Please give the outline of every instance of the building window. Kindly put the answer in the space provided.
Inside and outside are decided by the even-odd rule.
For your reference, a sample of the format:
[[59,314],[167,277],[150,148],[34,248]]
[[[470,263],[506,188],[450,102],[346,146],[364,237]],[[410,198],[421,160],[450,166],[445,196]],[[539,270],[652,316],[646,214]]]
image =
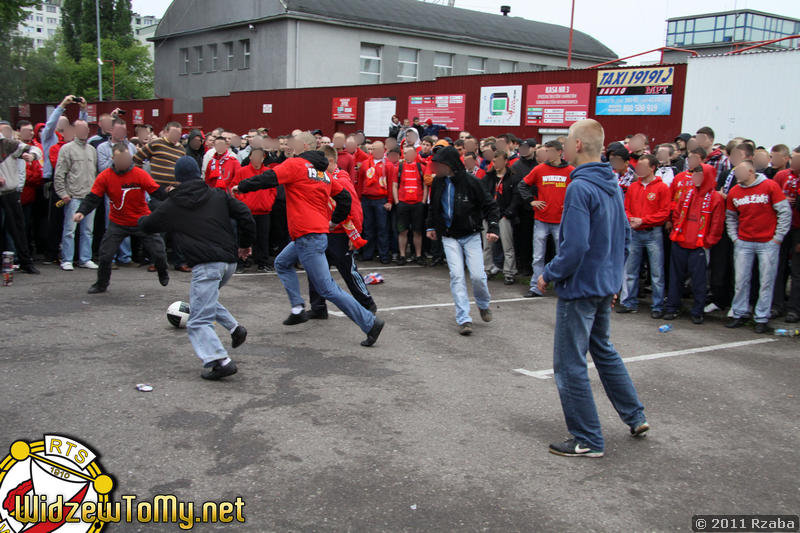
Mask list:
[[468,57],[468,65],[467,74],[485,74],[486,70],[486,58],[474,57]]
[[57,19],[52,17],[48,17],[47,19],[47,23],[52,24],[57,24]]
[[[57,13],[57,6],[48,5],[46,10],[50,13]],[[40,9],[38,6],[37,9]]]
[[250,39],[240,40],[240,44],[242,52],[242,60],[241,69],[248,69],[250,66],[250,55],[251,57]]
[[510,73],[517,72],[517,63],[513,61],[503,60],[499,60],[499,73]]
[[194,73],[202,73],[204,69],[204,63],[203,46],[194,46],[194,50],[196,61]]
[[36,18],[36,22],[43,22],[44,18],[43,16],[39,15],[37,15]]
[[209,72],[216,72],[218,68],[218,48],[217,44],[209,44],[210,60],[210,67]]
[[453,72],[453,54],[438,52],[436,52],[434,59],[434,73],[435,77],[450,76]]
[[232,70],[234,66],[234,51],[233,42],[224,42],[223,44],[225,53],[225,70]]
[[380,46],[362,43],[360,55],[360,83],[365,84],[371,84],[380,83],[381,77],[381,54],[382,50]]
[[181,75],[187,75],[189,71],[189,52],[188,48],[182,48],[179,50],[180,72]]
[[401,81],[417,81],[418,61],[419,50],[410,48],[406,48],[400,47],[398,54],[398,79]]
[[36,28],[37,32],[38,33],[43,33],[43,28],[39,27]]

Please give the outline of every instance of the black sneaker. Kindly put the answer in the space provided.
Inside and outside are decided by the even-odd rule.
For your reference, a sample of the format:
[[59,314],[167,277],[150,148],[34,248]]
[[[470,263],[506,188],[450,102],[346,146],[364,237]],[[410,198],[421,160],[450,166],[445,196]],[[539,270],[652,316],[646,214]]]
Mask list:
[[471,322],[467,322],[459,325],[459,334],[463,336],[467,336],[471,335],[472,331],[472,324]]
[[390,264],[392,262],[391,259],[392,258],[382,258],[380,261],[381,264],[386,265]]
[[274,268],[268,265],[259,265],[257,269],[258,272],[261,273],[273,272]]
[[363,347],[370,347],[374,345],[380,335],[385,323],[382,319],[376,317],[373,326],[367,334],[367,338],[360,343]]
[[40,274],[40,271],[31,263],[28,264],[20,265],[19,270],[22,272],[37,275],[35,274]]
[[662,318],[668,321],[674,320],[678,318],[680,316],[678,312],[666,312],[663,316]]
[[373,304],[367,309],[374,315],[376,315],[378,310],[378,309],[377,305],[373,302]]
[[763,334],[767,332],[768,328],[767,323],[756,323],[754,327],[754,332],[758,334]]
[[638,309],[624,306],[625,305],[619,305],[616,309],[616,313],[619,314],[633,314],[638,313]]
[[725,325],[726,328],[732,329],[739,328],[745,325],[746,323],[745,319],[741,318],[731,318]]
[[283,325],[291,326],[303,323],[308,321],[308,315],[304,309],[298,314],[291,313],[288,318],[283,321]]
[[313,309],[307,313],[308,320],[328,320],[328,313],[327,309],[313,310]]
[[92,285],[91,285],[87,292],[89,293],[87,294],[95,294],[102,293],[106,292],[107,288],[107,287],[99,285],[96,283]]
[[491,309],[487,308],[488,309],[479,309],[481,319],[485,322],[491,322],[493,317],[492,314]]
[[561,443],[549,444],[549,453],[567,457],[582,457],[599,458],[603,457],[604,452],[601,450],[594,449],[580,442],[573,438],[570,438]]
[[397,260],[397,265],[402,266],[406,265],[407,261],[406,257],[404,256],[400,256]]
[[662,319],[664,316],[664,312],[662,311],[651,311],[651,313],[650,315],[652,319]]
[[169,282],[170,279],[167,268],[162,271],[159,271],[158,275],[159,283],[163,286],[167,286]]
[[789,323],[795,323],[800,322],[800,316],[799,314],[793,311],[789,311],[791,312],[788,312],[784,320],[784,322]]
[[516,280],[514,276],[505,276],[504,279],[504,284],[507,285],[512,285],[516,283]]
[[646,436],[645,434],[650,428],[649,424],[645,421],[635,426],[630,428],[630,433],[632,437],[642,437]]
[[691,317],[691,321],[696,325],[702,325],[704,322],[704,316],[702,315],[692,315]]
[[217,380],[237,373],[238,369],[234,361],[232,360],[224,366],[220,364],[220,359],[206,366],[205,366],[201,374],[201,378],[208,380]]
[[785,312],[782,308],[773,307],[771,310],[770,317],[771,319],[775,319],[784,316]]
[[414,260],[414,262],[420,266],[424,266],[426,265],[426,261],[424,257],[422,256],[417,256]]
[[523,296],[526,298],[535,298],[542,297],[544,296],[540,294],[531,289]]
[[232,348],[236,348],[241,345],[246,341],[247,335],[247,331],[245,327],[241,325],[238,325],[231,334],[232,344]]

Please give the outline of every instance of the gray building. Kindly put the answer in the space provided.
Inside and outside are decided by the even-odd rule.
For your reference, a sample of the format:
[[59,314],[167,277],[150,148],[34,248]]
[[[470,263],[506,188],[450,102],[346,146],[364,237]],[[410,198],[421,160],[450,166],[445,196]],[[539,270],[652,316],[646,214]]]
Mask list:
[[[569,34],[567,27],[409,0],[238,0],[234,2],[207,0],[175,0],[166,11],[153,37],[155,53],[155,92],[158,97],[173,98],[175,113],[202,112],[202,97],[226,95],[234,91],[367,84],[431,80],[441,76],[542,70],[565,67]],[[574,31],[572,66],[579,68],[618,57],[611,50],[589,35]]]
[[[766,41],[800,34],[800,20],[793,18],[747,9],[719,12],[690,16],[671,18],[667,20],[666,46],[696,51],[700,55],[717,55],[744,48],[760,41]],[[763,50],[773,49],[780,50],[798,47],[800,39],[789,39],[764,46]],[[665,51],[664,56],[665,62],[686,62],[689,55],[683,52]]]

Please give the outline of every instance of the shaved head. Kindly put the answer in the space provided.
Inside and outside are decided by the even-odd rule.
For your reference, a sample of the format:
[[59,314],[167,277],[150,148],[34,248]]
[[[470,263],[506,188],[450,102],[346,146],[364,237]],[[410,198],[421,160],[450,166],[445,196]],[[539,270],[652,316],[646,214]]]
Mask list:
[[600,123],[592,119],[585,119],[575,123],[570,127],[565,148],[565,154],[570,162],[577,165],[591,162],[600,161],[600,155],[604,145],[604,131]]

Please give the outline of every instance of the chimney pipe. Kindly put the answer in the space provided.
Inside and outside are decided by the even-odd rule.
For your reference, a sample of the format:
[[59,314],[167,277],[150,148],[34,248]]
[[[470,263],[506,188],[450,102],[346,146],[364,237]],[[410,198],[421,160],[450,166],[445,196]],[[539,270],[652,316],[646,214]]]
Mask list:
[[511,10],[511,7],[507,5],[502,5],[500,8],[502,15],[507,17]]

